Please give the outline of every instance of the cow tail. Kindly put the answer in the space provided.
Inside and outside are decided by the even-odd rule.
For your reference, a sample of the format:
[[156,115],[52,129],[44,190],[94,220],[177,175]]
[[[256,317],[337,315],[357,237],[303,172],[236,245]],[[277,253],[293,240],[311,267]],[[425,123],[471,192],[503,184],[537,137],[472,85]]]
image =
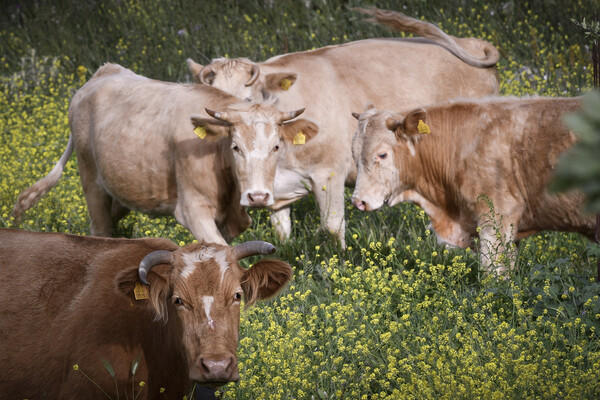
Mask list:
[[62,175],[65,166],[74,149],[74,142],[73,137],[71,134],[66,148],[61,157],[52,170],[43,178],[19,194],[15,205],[13,209],[12,214],[16,223],[20,220],[23,213],[37,203],[41,197],[47,193],[58,181]]
[[500,53],[491,43],[481,40],[479,41],[483,44],[484,58],[479,58],[475,57],[469,53],[456,42],[455,38],[449,35],[433,24],[409,17],[402,13],[394,11],[382,10],[375,8],[368,9],[364,8],[354,8],[356,11],[370,15],[374,18],[367,20],[372,23],[379,23],[390,27],[398,31],[411,33],[430,40],[439,45],[443,46],[461,60],[471,66],[481,68],[493,67],[500,60]]

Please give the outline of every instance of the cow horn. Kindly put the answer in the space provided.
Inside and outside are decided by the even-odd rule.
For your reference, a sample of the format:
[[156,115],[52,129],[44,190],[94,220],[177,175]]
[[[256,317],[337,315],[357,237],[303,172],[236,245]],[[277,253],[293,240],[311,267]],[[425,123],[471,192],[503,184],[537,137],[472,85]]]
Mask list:
[[402,123],[402,122],[394,118],[390,118],[386,119],[386,126],[388,130],[392,131],[396,131],[396,130]]
[[150,286],[146,279],[149,271],[154,267],[161,264],[170,264],[173,259],[173,255],[171,251],[163,250],[158,250],[150,253],[144,257],[139,266],[138,271],[140,281],[144,284]]
[[290,120],[297,117],[298,116],[304,112],[305,108],[303,108],[298,110],[287,112],[282,113],[283,115],[281,119],[280,118],[280,123]]
[[209,79],[209,75],[213,73],[213,79],[215,74],[211,66],[207,65],[202,68],[199,74],[199,79],[201,83],[208,85],[212,85],[212,79]]
[[255,64],[253,64],[251,68],[251,77],[245,84],[245,86],[250,86],[258,79],[260,72],[260,71],[259,67]]
[[250,241],[237,245],[233,249],[233,254],[238,260],[255,255],[266,255],[274,253],[276,251],[276,247],[268,242],[262,241]]
[[220,112],[211,110],[207,108],[205,108],[205,110],[208,114],[214,118],[225,122],[229,122],[230,116],[225,112]]

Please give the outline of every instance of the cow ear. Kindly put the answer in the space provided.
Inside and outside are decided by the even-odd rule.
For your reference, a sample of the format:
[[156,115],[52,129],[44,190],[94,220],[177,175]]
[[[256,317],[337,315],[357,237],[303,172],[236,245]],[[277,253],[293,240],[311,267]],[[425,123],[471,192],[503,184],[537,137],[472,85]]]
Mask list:
[[189,57],[186,61],[188,66],[188,69],[192,77],[192,80],[197,83],[200,83],[200,78],[199,76],[200,72],[204,67],[204,66],[195,62],[190,58]]
[[227,136],[230,134],[231,123],[211,118],[205,118],[200,115],[195,114],[190,116],[193,127],[192,129],[195,134],[201,139],[215,139]]
[[245,302],[246,306],[250,306],[258,300],[266,299],[273,296],[287,284],[293,275],[293,271],[290,265],[282,261],[269,259],[265,259],[258,262],[244,272],[241,283],[245,296]]
[[422,134],[429,133],[429,128],[427,124],[427,114],[425,109],[419,108],[411,112],[404,118],[403,125],[403,130],[405,135],[411,138],[418,138]]
[[318,125],[306,119],[298,119],[283,124],[281,128],[282,130],[282,139],[288,144],[303,145],[318,134],[319,130]]
[[270,92],[274,92],[278,91],[287,90],[294,84],[297,78],[297,74],[292,72],[283,72],[279,73],[275,73],[267,74],[265,78],[266,85],[266,89]]
[[[151,270],[148,275],[147,279],[150,285],[149,287],[141,284],[139,278],[139,272],[137,266],[133,269],[123,270],[116,275],[115,282],[118,290],[124,294],[129,298],[132,305],[141,304],[147,304],[151,305],[155,312],[155,320],[162,319],[167,321],[167,304],[169,289],[169,274],[172,267],[165,265],[159,265]],[[136,295],[136,290],[140,291]]]

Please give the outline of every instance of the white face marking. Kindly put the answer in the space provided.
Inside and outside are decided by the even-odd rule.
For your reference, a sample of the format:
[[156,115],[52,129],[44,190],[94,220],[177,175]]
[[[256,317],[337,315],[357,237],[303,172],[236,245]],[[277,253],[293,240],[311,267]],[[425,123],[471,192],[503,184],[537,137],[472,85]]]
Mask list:
[[223,281],[225,272],[229,269],[229,264],[226,259],[226,254],[224,251],[220,251],[215,254],[215,260],[218,264],[220,268],[221,274],[221,282]]
[[214,330],[214,320],[210,317],[210,313],[212,305],[214,301],[214,297],[212,296],[203,296],[202,300],[204,305],[204,308],[207,319],[207,323],[210,328]]
[[183,257],[184,258],[185,266],[181,272],[180,275],[182,278],[186,278],[190,276],[194,271],[196,267],[195,262],[193,255],[188,254],[184,254]]
[[187,278],[194,272],[196,267],[195,262],[204,262],[214,258],[215,256],[215,250],[212,248],[204,248],[200,251],[195,253],[191,253],[183,254],[183,258],[185,266],[179,275],[183,278]]

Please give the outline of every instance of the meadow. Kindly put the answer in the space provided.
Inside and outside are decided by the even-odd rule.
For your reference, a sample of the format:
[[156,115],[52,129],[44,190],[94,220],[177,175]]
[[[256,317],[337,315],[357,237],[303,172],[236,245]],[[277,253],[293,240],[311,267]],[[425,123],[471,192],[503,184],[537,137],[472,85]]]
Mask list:
[[[292,283],[276,299],[251,307],[242,314],[238,354],[241,380],[223,387],[218,394],[225,399],[600,399],[600,288],[595,276],[600,247],[575,234],[542,233],[522,241],[515,267],[504,280],[482,273],[475,251],[439,247],[424,212],[410,203],[365,214],[347,205],[347,249],[340,249],[327,233],[318,230],[319,217],[314,200],[310,196],[292,205],[293,240],[280,242],[268,221],[268,210],[252,210],[253,226],[233,241],[268,240],[278,247],[277,257],[290,262],[295,272]],[[496,45],[503,56],[498,66],[502,95],[578,96],[592,88],[590,48],[583,33],[571,19],[581,21],[600,8],[599,0],[468,1],[464,0],[403,1],[313,0],[300,1],[248,0],[203,1],[113,0],[102,2],[61,0],[53,2],[8,1],[0,14],[0,227],[89,235],[88,215],[74,155],[67,164],[59,184],[16,224],[9,215],[19,192],[47,174],[63,152],[69,136],[67,109],[72,96],[103,62],[116,62],[140,74],[165,81],[189,82],[186,57],[206,65],[214,57],[246,57],[259,61],[284,52],[299,51],[371,37],[399,35],[368,23],[351,7],[373,5],[402,12],[437,24],[450,35],[480,37]],[[133,212],[119,224],[118,234],[125,237],[164,236],[182,245],[195,239],[171,218],[153,218]]]

